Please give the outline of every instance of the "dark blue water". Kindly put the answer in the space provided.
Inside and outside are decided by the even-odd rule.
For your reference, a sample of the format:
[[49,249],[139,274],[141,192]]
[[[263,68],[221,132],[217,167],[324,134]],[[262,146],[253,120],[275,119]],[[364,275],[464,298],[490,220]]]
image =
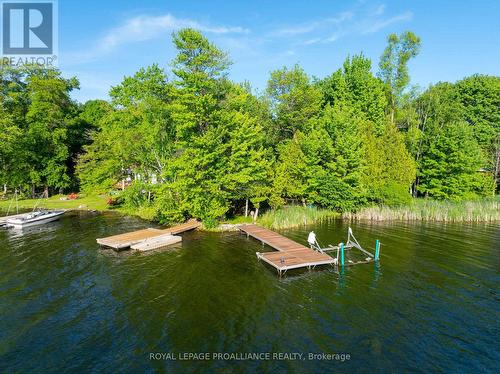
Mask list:
[[[96,245],[95,238],[149,226],[144,221],[110,214],[81,214],[71,213],[58,222],[23,232],[2,230],[0,236],[0,372],[282,372],[328,372],[332,370],[371,372],[401,371],[494,372],[500,368],[499,335],[500,228],[491,224],[352,224],[358,240],[373,249],[375,237],[382,241],[381,264],[358,265],[341,271],[327,267],[320,270],[291,272],[281,279],[268,267],[256,259],[255,252],[262,251],[261,243],[236,233],[186,233],[181,246],[148,254],[102,250]],[[312,227],[323,244],[345,241],[347,223],[334,221]],[[304,243],[310,227],[284,231],[284,235]],[[190,353],[209,352],[209,360],[182,360]],[[151,353],[163,353],[165,359],[151,359]],[[250,353],[260,354],[261,360],[246,359]],[[229,360],[213,355],[233,353]],[[343,356],[310,356],[323,353]]]

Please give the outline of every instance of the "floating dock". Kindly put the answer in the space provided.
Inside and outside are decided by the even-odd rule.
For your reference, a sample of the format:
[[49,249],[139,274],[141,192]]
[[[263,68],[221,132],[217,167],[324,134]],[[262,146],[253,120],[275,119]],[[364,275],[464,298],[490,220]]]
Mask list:
[[277,250],[279,252],[267,252],[265,253],[257,252],[257,257],[277,269],[280,276],[288,270],[306,267],[310,269],[318,265],[336,264],[337,259],[333,258],[327,254],[319,252],[298,243],[279,234],[272,231],[256,225],[247,224],[239,226],[240,230],[248,235]]
[[183,237],[169,234],[165,234],[148,239],[136,244],[130,246],[131,249],[142,251],[147,251],[162,248],[182,241],[182,238]]
[[192,219],[186,223],[165,229],[156,229],[150,228],[103,238],[96,239],[99,245],[112,248],[118,250],[128,248],[144,250],[154,249],[179,242],[183,239],[174,235],[195,229],[202,224],[196,220]]

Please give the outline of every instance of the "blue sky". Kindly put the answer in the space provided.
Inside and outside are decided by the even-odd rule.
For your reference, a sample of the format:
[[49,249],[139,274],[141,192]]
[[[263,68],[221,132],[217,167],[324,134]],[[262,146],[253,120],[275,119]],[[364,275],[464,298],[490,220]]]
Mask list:
[[264,89],[271,70],[298,63],[310,74],[322,78],[340,67],[346,56],[362,52],[373,61],[373,70],[377,70],[378,59],[384,48],[388,33],[411,30],[422,38],[421,54],[409,64],[412,83],[423,87],[439,81],[455,81],[465,76],[476,73],[500,75],[499,23],[500,0],[458,1],[322,1],[318,0],[300,1],[209,1],[170,0],[156,1],[81,1],[59,0],[59,65],[65,76],[78,76],[82,89],[73,96],[80,101],[96,98],[106,98],[110,86],[117,84],[127,75],[131,75],[141,67],[156,63],[167,69],[175,53],[171,40],[171,33],[178,28],[190,26],[199,29],[212,41],[230,54],[233,63],[229,76],[235,81],[249,80],[255,89]]

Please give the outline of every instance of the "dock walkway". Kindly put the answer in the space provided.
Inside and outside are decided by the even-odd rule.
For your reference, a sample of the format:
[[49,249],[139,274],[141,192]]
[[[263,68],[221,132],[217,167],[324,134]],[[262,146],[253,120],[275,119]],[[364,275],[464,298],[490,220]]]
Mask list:
[[180,234],[181,233],[197,228],[202,224],[196,220],[192,219],[185,223],[165,229],[157,229],[149,228],[132,232],[120,234],[108,237],[95,239],[99,245],[116,249],[123,249],[131,247],[148,240],[152,239],[156,237]]
[[240,230],[248,235],[277,250],[279,252],[267,252],[265,253],[257,252],[257,257],[277,269],[280,275],[288,270],[305,267],[310,268],[314,267],[318,265],[334,264],[337,260],[326,254],[318,252],[272,231],[256,225],[247,224],[239,226]]

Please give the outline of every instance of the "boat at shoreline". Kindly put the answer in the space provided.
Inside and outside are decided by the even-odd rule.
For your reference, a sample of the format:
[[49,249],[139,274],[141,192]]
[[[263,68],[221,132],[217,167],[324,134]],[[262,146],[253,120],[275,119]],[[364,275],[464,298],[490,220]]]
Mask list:
[[59,219],[65,212],[64,210],[49,210],[45,211],[36,211],[32,212],[19,216],[15,218],[8,219],[5,226],[15,228],[23,228],[48,223]]

